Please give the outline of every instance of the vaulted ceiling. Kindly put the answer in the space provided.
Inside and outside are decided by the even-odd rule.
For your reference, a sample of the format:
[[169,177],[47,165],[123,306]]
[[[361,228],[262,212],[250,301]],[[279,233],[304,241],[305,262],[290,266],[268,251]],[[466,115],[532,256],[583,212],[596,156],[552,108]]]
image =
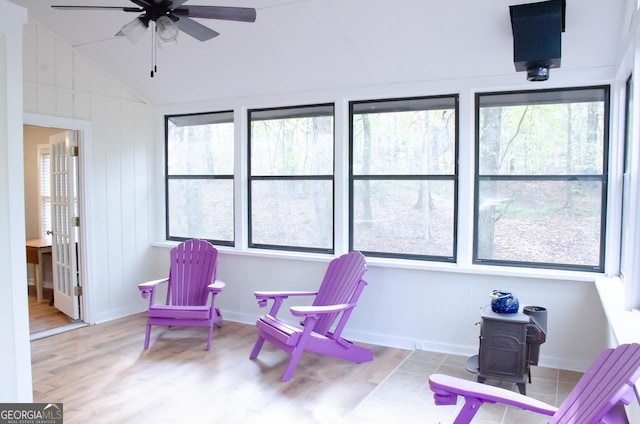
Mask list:
[[[156,105],[203,101],[218,98],[262,95],[348,87],[514,74],[509,5],[531,2],[517,0],[189,0],[188,5],[208,5],[254,7],[258,10],[256,23],[197,20],[220,33],[217,37],[202,43],[181,32],[177,44],[157,51],[157,74],[151,79],[152,43],[150,30],[135,46],[123,37],[114,37],[115,33],[137,15],[120,11],[54,10],[50,5],[135,6],[127,0],[11,0],[28,8],[30,17],[68,43],[83,55],[119,79],[145,100]],[[630,0],[567,0],[566,32],[562,34],[562,70],[613,67],[619,61],[621,41],[628,32]]]

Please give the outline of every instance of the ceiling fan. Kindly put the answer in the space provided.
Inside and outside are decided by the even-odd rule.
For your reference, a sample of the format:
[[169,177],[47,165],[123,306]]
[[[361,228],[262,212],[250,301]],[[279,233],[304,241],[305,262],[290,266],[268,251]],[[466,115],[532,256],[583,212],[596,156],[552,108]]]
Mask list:
[[[219,35],[219,33],[192,19],[193,18],[212,19],[245,22],[256,22],[256,9],[243,7],[183,5],[189,0],[129,0],[137,6],[135,7],[103,6],[75,6],[53,5],[52,8],[62,10],[117,10],[141,14],[122,27],[115,35],[124,36],[133,43],[137,43],[152,22],[155,26],[155,32],[158,37],[158,42],[170,43],[176,40],[178,33],[182,31],[200,41],[206,41]],[[155,73],[152,69],[151,76]]]
[[183,5],[188,0],[129,0],[139,7],[97,6],[73,6],[53,5],[52,8],[63,10],[120,10],[126,12],[141,13],[138,17],[123,26],[116,36],[126,36],[132,43],[136,43],[152,21],[156,24],[158,34],[163,41],[173,41],[177,37],[178,29],[201,41],[206,41],[219,35],[219,33],[190,18],[198,18],[237,21],[244,22],[256,22],[256,8],[217,6],[195,6]]

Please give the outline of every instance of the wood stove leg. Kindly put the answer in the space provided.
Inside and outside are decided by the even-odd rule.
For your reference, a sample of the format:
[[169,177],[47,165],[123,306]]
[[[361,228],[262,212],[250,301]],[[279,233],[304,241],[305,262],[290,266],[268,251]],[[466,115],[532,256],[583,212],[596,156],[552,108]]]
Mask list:
[[526,395],[526,382],[524,383],[516,383],[518,387],[519,391],[522,395]]

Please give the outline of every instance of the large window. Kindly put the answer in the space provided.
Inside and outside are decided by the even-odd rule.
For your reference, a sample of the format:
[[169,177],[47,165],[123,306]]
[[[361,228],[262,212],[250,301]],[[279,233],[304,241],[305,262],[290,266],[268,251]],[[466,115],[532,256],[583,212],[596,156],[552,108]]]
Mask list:
[[604,255],[608,138],[609,87],[591,88],[476,94],[476,176],[474,262],[495,264],[595,271],[603,271]]
[[630,161],[630,148],[632,137],[633,96],[633,79],[630,75],[626,83],[625,114],[625,129],[623,153],[623,175],[622,206],[620,244],[620,262],[619,266],[620,274],[623,278],[628,271],[630,264],[628,253],[630,249],[627,236],[631,228],[629,216],[630,216],[631,206],[630,202],[631,198]]
[[332,253],[334,248],[334,105],[320,105],[273,109],[256,109],[249,112],[249,247]]
[[456,242],[457,143],[457,96],[354,102],[350,104],[351,191],[350,204],[350,249],[362,251],[370,256],[395,257],[455,262]]
[[166,170],[167,240],[183,240],[189,238],[200,238],[210,240],[217,244],[233,246],[234,242],[234,128],[232,112],[166,116]]

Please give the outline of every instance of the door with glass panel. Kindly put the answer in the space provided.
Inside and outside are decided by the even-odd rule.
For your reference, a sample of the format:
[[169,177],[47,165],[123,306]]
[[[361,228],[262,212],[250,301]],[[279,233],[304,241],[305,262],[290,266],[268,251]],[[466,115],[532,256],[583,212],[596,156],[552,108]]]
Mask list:
[[54,300],[55,307],[73,319],[80,319],[79,297],[80,291],[78,273],[78,240],[79,224],[77,174],[78,164],[76,132],[72,131],[64,131],[50,137],[50,173],[51,195],[51,229]]

